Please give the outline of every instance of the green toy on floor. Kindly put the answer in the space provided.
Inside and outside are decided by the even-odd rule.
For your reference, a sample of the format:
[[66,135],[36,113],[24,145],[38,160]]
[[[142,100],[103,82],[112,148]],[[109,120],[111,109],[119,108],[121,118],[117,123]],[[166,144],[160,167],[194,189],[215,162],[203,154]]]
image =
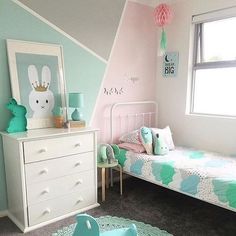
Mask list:
[[74,231],[73,236],[137,236],[137,230],[135,224],[133,224],[128,228],[115,229],[113,230],[101,233],[100,232],[98,224],[95,219],[91,216],[86,214],[79,214],[81,215],[77,215],[76,220],[77,220],[77,224]]

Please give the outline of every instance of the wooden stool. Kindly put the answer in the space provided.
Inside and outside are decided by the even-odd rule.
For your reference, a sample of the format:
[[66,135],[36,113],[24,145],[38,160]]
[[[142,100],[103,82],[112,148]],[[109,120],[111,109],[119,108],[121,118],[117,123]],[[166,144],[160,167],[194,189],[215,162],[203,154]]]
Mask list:
[[120,164],[119,164],[118,161],[111,163],[110,164],[106,163],[97,163],[97,167],[101,169],[102,181],[102,201],[105,201],[105,189],[109,187],[109,172],[106,173],[106,169],[108,170],[110,168],[119,167],[120,173],[120,195],[124,194],[123,193],[123,189],[122,176],[122,168]]

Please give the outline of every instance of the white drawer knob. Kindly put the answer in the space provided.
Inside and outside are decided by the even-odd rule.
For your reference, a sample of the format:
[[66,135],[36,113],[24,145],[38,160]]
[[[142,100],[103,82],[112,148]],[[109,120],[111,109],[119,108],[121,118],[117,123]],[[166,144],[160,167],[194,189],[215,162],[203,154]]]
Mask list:
[[77,181],[76,184],[77,185],[79,185],[83,183],[83,180],[81,179]]
[[75,167],[77,167],[81,165],[82,163],[83,162],[79,161],[75,164]]
[[49,189],[47,188],[44,190],[43,190],[41,194],[44,195],[44,194],[48,194],[49,193]]
[[45,209],[45,211],[43,213],[43,215],[50,214],[51,210],[49,208]]
[[81,197],[77,200],[76,204],[78,204],[84,201],[85,200]]
[[75,143],[75,147],[80,147],[81,145],[81,143],[77,143],[76,145]]
[[48,173],[48,169],[46,168],[45,168],[39,173],[42,174],[47,174]]
[[41,150],[38,152],[43,153],[47,152],[47,148],[41,148],[43,149],[39,149]]

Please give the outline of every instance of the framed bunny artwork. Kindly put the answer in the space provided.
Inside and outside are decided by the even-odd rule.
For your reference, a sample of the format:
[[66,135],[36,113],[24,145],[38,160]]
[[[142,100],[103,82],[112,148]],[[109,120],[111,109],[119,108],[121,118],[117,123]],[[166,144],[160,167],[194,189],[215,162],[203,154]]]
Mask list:
[[66,91],[64,77],[63,53],[62,46],[54,44],[46,44],[33,42],[13,40],[7,39],[7,46],[8,58],[11,83],[12,96],[16,99],[18,103],[25,106],[27,110],[27,112],[28,129],[30,129],[53,127],[53,114],[54,110],[61,106],[63,109],[64,120],[67,120],[67,116]]

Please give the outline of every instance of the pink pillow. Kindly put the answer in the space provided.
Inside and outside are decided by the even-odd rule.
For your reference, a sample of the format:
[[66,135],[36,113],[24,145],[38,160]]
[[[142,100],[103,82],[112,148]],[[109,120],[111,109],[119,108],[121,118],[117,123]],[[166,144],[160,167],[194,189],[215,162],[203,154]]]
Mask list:
[[142,141],[141,143],[139,128],[138,130],[135,130],[121,136],[119,139],[120,142],[131,143],[138,144],[142,145]]
[[141,153],[145,152],[145,150],[144,146],[140,144],[130,143],[122,143],[117,145],[120,146],[118,147],[125,149],[129,151],[132,151],[136,153]]

